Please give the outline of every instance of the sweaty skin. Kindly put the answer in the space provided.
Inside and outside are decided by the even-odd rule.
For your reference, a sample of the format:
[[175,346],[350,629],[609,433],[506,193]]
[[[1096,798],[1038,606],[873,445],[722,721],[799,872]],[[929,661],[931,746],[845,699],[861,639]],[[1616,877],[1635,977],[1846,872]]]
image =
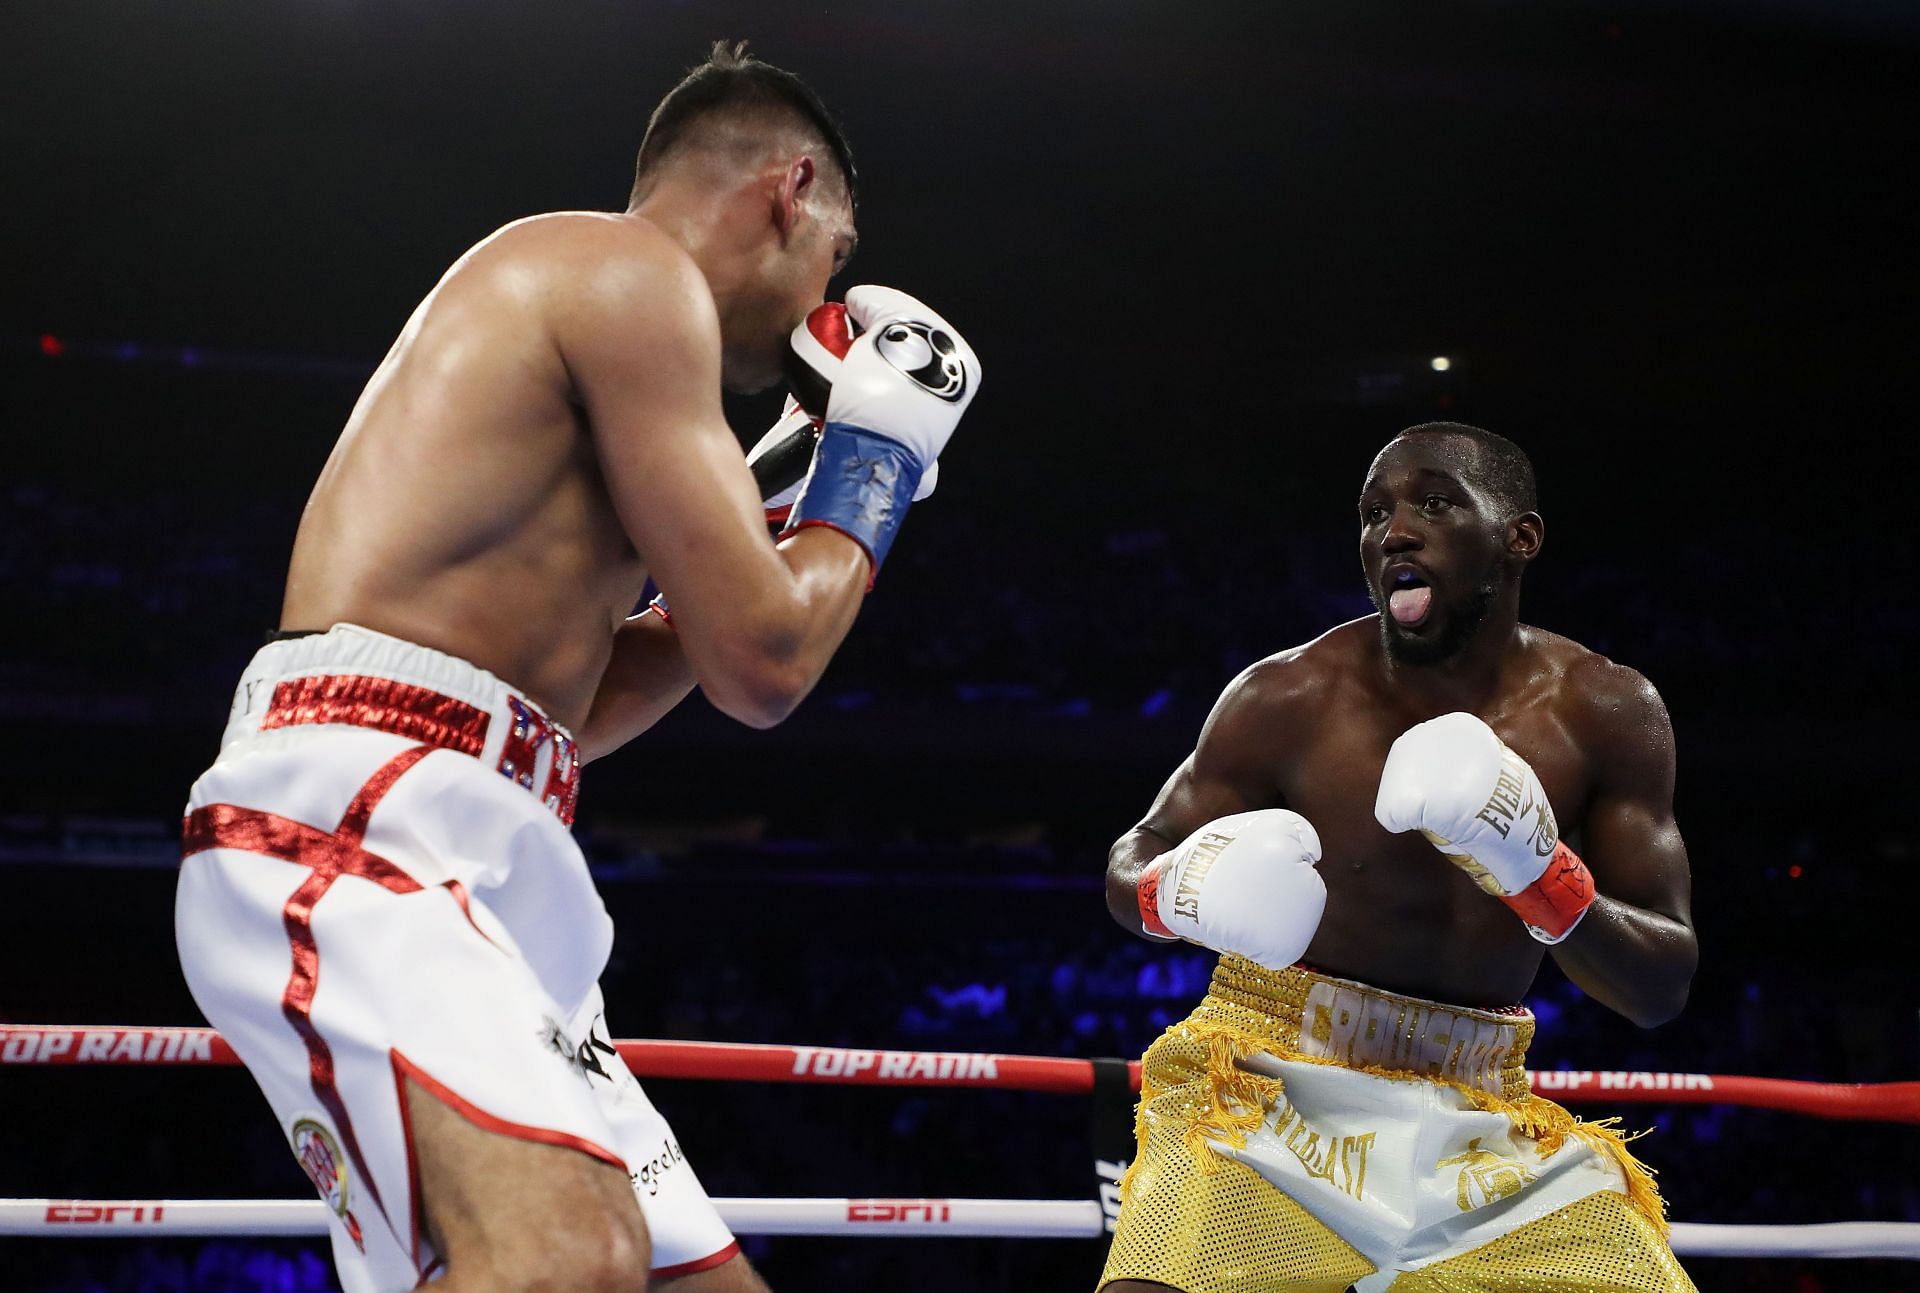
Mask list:
[[[774,615],[754,613],[779,595],[833,604],[792,641],[795,612],[784,605],[780,648],[822,667],[858,608],[865,561],[854,544],[827,531],[807,531],[783,545],[789,572],[767,545],[756,494],[720,405],[723,367],[778,372],[764,355],[819,300],[851,241],[849,212],[838,250],[824,236],[808,270],[777,300],[734,297],[724,358],[713,274],[644,214],[557,213],[511,224],[465,254],[416,310],[363,394],[308,503],[296,540],[280,622],[287,629],[320,629],[348,621],[462,657],[510,682],[581,737],[590,758],[632,736],[700,680],[723,709],[742,669],[726,657]],[[650,616],[629,622],[651,569],[673,598],[679,636]],[[604,677],[613,684],[598,710],[626,708],[614,733],[588,727]],[[748,722],[778,721],[776,713],[735,713]],[[743,332],[758,346],[735,347]]]
[[462,657],[524,688],[563,723],[577,727],[610,654],[614,632],[635,606],[648,575],[609,498],[582,403],[553,337],[575,301],[572,279],[584,270],[586,221],[612,264],[647,254],[646,230],[624,228],[625,217],[559,214],[511,225],[463,256],[413,314],[360,400],[306,508],[293,555],[281,621],[288,628],[322,628],[346,620]]
[[1416,833],[1391,835],[1374,818],[1375,795],[1390,745],[1412,725],[1457,710],[1476,714],[1536,770],[1564,834],[1589,865],[1600,896],[1579,927],[1552,952],[1569,977],[1602,1003],[1647,1027],[1679,1013],[1696,962],[1686,852],[1673,818],[1674,745],[1668,713],[1646,679],[1560,636],[1517,623],[1519,570],[1537,553],[1543,529],[1536,515],[1495,523],[1496,506],[1472,482],[1470,457],[1425,434],[1396,441],[1381,455],[1363,501],[1362,559],[1370,585],[1383,600],[1382,572],[1395,560],[1415,562],[1434,588],[1435,609],[1418,633],[1443,634],[1491,565],[1502,573],[1491,609],[1458,656],[1440,663],[1409,664],[1389,651],[1379,615],[1341,625],[1314,641],[1259,662],[1228,685],[1203,730],[1197,749],[1172,775],[1143,822],[1116,843],[1110,855],[1108,900],[1117,921],[1139,930],[1134,883],[1142,866],[1215,817],[1280,806],[1304,814],[1320,835],[1328,904],[1304,960],[1320,970],[1406,994],[1473,1006],[1511,1005],[1527,993],[1546,950],[1513,915]]
[[[853,249],[853,208],[844,182],[820,181],[805,138],[754,126],[747,150],[686,144],[625,214],[563,213],[506,226],[461,258],[417,309],[364,392],[311,497],[295,543],[280,625],[295,631],[351,622],[463,658],[497,675],[573,730],[588,759],[619,746],[671,708],[697,682],[721,711],[758,727],[779,722],[817,681],[863,601],[871,564],[855,540],[822,527],[770,544],[757,491],[721,406],[721,389],[755,390],[776,380],[786,340]],[[572,1150],[482,1129],[410,1081],[405,1093],[425,1225],[449,1272],[435,1287],[454,1293],[500,1288],[637,1289],[647,1285],[651,1239],[624,1172]],[[766,1293],[742,1254],[714,1267],[661,1282],[690,1293]],[[633,611],[650,573],[672,600],[674,623]]]

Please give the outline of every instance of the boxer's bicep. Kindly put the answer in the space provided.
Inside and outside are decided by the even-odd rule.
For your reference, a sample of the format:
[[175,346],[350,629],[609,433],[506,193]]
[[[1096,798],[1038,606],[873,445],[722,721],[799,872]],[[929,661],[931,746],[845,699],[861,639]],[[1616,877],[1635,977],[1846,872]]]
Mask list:
[[1284,707],[1270,682],[1262,677],[1257,665],[1230,683],[1207,718],[1195,750],[1166,781],[1140,828],[1172,845],[1208,822],[1234,813],[1285,806],[1277,776],[1277,747],[1285,742]]
[[795,588],[793,575],[769,540],[757,490],[721,407],[720,333],[712,302],[696,269],[678,252],[653,258],[630,256],[613,266],[599,265],[566,305],[555,335],[577,395],[584,408],[608,491],[626,533],[670,606],[686,658],[711,699],[727,713],[758,715],[761,684],[781,670],[775,657],[787,641]]
[[1605,709],[1596,750],[1596,785],[1581,827],[1582,852],[1601,895],[1690,925],[1690,867],[1673,808],[1676,759],[1671,720],[1656,690],[1636,672],[1621,670],[1623,677]]
[[757,495],[721,406],[720,335],[713,307],[692,266],[632,255],[598,271],[573,294],[555,324],[555,338],[575,392],[584,410],[608,492],[625,530],[656,579],[676,604],[695,593],[682,573],[698,566],[701,553],[720,559],[748,550],[766,562],[767,548]]
[[1195,749],[1165,782],[1145,818],[1113,844],[1108,855],[1106,894],[1108,909],[1121,926],[1139,933],[1138,879],[1147,866],[1208,823],[1237,813],[1286,806],[1280,773],[1303,720],[1301,669],[1288,654],[1257,663],[1237,676],[1221,694],[1204,725]]

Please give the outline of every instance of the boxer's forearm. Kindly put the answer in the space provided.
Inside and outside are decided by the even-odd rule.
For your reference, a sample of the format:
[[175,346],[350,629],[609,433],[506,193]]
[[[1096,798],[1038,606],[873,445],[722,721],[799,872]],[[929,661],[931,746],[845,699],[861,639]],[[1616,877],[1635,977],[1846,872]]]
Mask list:
[[1678,920],[1602,896],[1597,897],[1574,932],[1550,950],[1561,970],[1589,996],[1642,1027],[1653,1027],[1675,1018],[1684,1007],[1699,954],[1693,930]]
[[674,631],[659,615],[650,613],[628,619],[615,637],[613,653],[598,688],[584,729],[579,735],[582,758],[589,761],[609,753],[650,728],[691,692],[697,679]]

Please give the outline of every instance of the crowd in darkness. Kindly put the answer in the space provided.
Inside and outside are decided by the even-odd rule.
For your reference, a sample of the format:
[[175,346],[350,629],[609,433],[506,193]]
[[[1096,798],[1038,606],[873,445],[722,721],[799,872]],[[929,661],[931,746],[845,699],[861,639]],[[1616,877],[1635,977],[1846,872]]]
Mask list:
[[[808,711],[891,734],[905,722],[939,732],[884,784],[911,792],[890,816],[815,803],[833,778],[794,767],[700,824],[696,807],[723,800],[706,771],[615,760],[589,772],[581,832],[621,932],[606,986],[614,1032],[626,1036],[1132,1057],[1198,1000],[1211,966],[1205,952],[1132,940],[1107,920],[1099,888],[1105,843],[1130,825],[1226,680],[1255,658],[1367,611],[1342,503],[1300,518],[1248,495],[1220,500],[1204,526],[1140,509],[1046,521],[1045,540],[974,517],[961,500],[906,530],[881,587]],[[1718,543],[1650,554],[1626,538],[1618,553],[1578,542],[1529,580],[1528,617],[1638,666],[1664,688],[1680,735],[1682,825],[1692,843],[1704,963],[1681,1021],[1642,1033],[1587,1000],[1549,965],[1529,1002],[1542,1021],[1533,1064],[1887,1082],[1920,1068],[1912,975],[1871,950],[1902,945],[1883,878],[1912,864],[1911,844],[1876,791],[1853,810],[1780,815],[1786,797],[1854,796],[1886,771],[1871,747],[1837,744],[1836,725],[1868,723],[1915,627],[1905,599],[1836,597],[1820,605],[1824,633],[1849,642],[1849,669],[1822,671],[1819,705],[1761,683],[1810,676],[1804,595],[1834,573],[1810,550]],[[273,616],[299,498],[286,482],[231,490],[217,509],[79,472],[9,482],[0,550],[0,713],[41,742],[0,806],[0,886],[8,913],[33,912],[0,945],[0,1020],[197,1023],[172,963],[168,834],[186,784],[210,751],[234,676]],[[661,1082],[654,1091],[712,1194],[1088,1197],[1095,1188],[1083,1100],[996,1092],[899,1093]],[[84,1197],[300,1197],[307,1189],[243,1074],[11,1071],[8,1100],[41,1109],[36,1125],[0,1131],[0,1194]],[[1681,1219],[1731,1222],[1920,1219],[1914,1131],[1718,1107],[1581,1108],[1655,1129],[1641,1145]],[[114,1244],[0,1240],[0,1286],[28,1293],[327,1289],[332,1275],[313,1242]],[[1097,1244],[969,1241],[903,1245],[792,1239],[748,1244],[777,1289],[1090,1288]],[[1813,1293],[1911,1288],[1892,1264],[1701,1262],[1701,1288]],[[1048,787],[1046,809],[994,801],[992,831],[900,824],[916,815],[950,822],[1012,781]],[[1130,764],[1098,745],[1134,729],[1158,734]],[[86,950],[103,944],[150,975],[105,975]],[[1709,595],[1738,589],[1738,615],[1714,613]],[[1793,739],[1749,740],[1763,721],[1791,728]],[[716,739],[696,722],[660,739]]]
[[[1265,653],[1310,638],[1335,623],[1369,612],[1344,508],[1330,505],[1305,537],[1250,508],[1238,524],[1187,527],[1136,517],[1044,536],[1046,560],[1036,560],[1035,536],[1008,531],[956,507],[909,528],[832,677],[850,680],[841,701],[1006,702],[1036,710],[1125,709],[1210,700],[1226,677]],[[13,482],[4,499],[10,522],[0,533],[0,596],[13,611],[0,628],[0,703],[17,709],[28,694],[58,694],[77,712],[119,703],[137,710],[184,686],[222,690],[275,613],[298,497],[233,498],[216,514],[164,494],[130,500],[77,487]],[[1829,556],[1751,542],[1733,547],[1706,533],[1690,546],[1607,561],[1558,561],[1557,544],[1527,587],[1526,617],[1639,667],[1682,705],[1709,718],[1741,714],[1743,698],[1717,680],[1782,674],[1816,663],[1811,644],[1795,635],[1807,591],[1834,579]],[[1848,642],[1850,669],[1822,674],[1823,703],[1872,707],[1878,682],[1898,667],[1915,624],[1912,607],[1897,597],[1844,597],[1820,604],[1824,635]],[[1717,614],[1702,599],[1738,593],[1738,614]],[[950,584],[955,569],[988,573],[957,595]]]

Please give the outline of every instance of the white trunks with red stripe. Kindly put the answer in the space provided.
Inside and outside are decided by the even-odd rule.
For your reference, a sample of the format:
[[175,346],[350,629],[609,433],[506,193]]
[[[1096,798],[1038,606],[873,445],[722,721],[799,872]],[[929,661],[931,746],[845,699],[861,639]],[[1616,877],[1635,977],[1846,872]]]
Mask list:
[[345,1293],[412,1289],[438,1265],[425,1231],[401,1086],[410,1078],[477,1125],[503,1135],[574,1148],[629,1172],[651,1234],[656,1277],[716,1266],[738,1250],[666,1124],[609,1045],[598,982],[611,946],[612,925],[569,830],[579,769],[572,737],[496,677],[453,657],[352,625],[264,647],[243,675],[218,759],[192,788],[175,923],[183,970],[198,1005],[238,1053],[267,1095],[300,1163],[333,1210],[332,1243]]

